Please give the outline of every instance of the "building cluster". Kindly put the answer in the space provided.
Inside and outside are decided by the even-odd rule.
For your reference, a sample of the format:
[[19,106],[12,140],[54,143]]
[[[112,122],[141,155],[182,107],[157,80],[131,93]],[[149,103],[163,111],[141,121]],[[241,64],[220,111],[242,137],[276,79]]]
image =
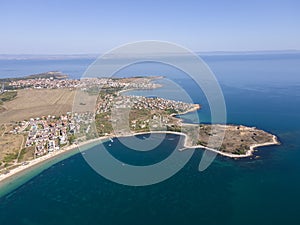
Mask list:
[[137,78],[138,82],[129,82],[129,79],[123,79],[101,78],[94,78],[72,79],[56,79],[53,77],[48,78],[23,79],[12,81],[7,85],[15,89],[25,88],[42,89],[48,89],[69,88],[73,89],[76,88],[87,89],[93,87],[98,87],[99,89],[104,88],[116,88],[125,89],[149,88],[153,88],[157,87],[157,84],[151,83],[149,79],[145,78]]
[[4,93],[5,91],[5,86],[3,82],[1,85],[0,94]]
[[[152,112],[150,117],[144,115],[140,118],[134,118],[130,123],[131,128],[135,129],[151,127],[158,128],[169,122],[168,115],[174,113],[181,113],[191,110],[195,105],[188,103],[160,98],[153,97],[149,98],[141,96],[127,96],[121,95],[121,90],[138,89],[151,89],[156,88],[161,85],[150,82],[152,79],[144,78],[125,78],[121,79],[101,78],[88,78],[80,80],[74,80],[46,78],[41,78],[37,79],[27,79],[10,82],[10,85],[16,88],[80,88],[84,90],[93,87],[102,88],[96,106],[96,113],[99,114],[111,112],[112,108],[120,109],[119,112],[123,113],[122,108],[137,110],[147,110]],[[41,156],[54,151],[59,150],[62,146],[79,141],[83,141],[94,137],[93,132],[96,128],[92,124],[95,120],[95,114],[90,112],[80,113],[69,113],[58,117],[50,115],[39,118],[31,118],[30,120],[19,122],[14,129],[13,133],[28,133],[25,145],[25,147],[34,147],[35,151],[35,156]],[[104,118],[98,126],[103,126],[108,122],[112,122],[110,118]],[[106,134],[110,133],[110,129],[102,131]]]
[[130,128],[134,130],[145,129],[143,128],[157,129],[164,130],[169,123],[171,122],[169,117],[158,113],[157,113],[153,115],[147,119],[137,119],[139,118],[130,121]]
[[54,151],[59,150],[63,146],[67,145],[70,141],[70,137],[73,135],[78,134],[91,123],[91,115],[88,113],[76,114],[68,113],[59,117],[49,115],[39,118],[32,118],[28,121],[23,121],[18,123],[13,132],[18,133],[29,132],[26,140],[25,147],[35,147],[35,156],[41,156]]
[[170,100],[162,98],[158,98],[154,97],[150,98],[141,96],[125,96],[121,95],[105,94],[98,102],[97,109],[97,113],[103,113],[111,111],[113,107],[118,108],[127,108],[140,110],[144,109],[149,110],[157,110],[168,111],[172,113],[180,113],[185,112],[192,109],[195,105],[179,101]]
[[76,80],[71,80],[65,79],[61,80],[52,78],[39,78],[35,79],[28,79],[13,81],[8,84],[11,87],[16,89],[23,88],[43,89],[48,89],[67,88],[75,88],[79,86],[80,81]]

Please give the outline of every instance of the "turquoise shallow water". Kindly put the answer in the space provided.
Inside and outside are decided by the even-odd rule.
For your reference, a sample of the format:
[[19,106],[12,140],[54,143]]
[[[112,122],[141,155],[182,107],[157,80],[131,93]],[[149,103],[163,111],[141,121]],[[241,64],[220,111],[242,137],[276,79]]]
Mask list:
[[[300,126],[300,55],[285,56],[233,57],[209,57],[205,59],[220,81],[226,102],[229,123],[255,126],[276,134],[282,142],[281,146],[262,147],[256,154],[261,158],[234,160],[218,156],[210,167],[202,173],[198,172],[198,165],[203,152],[199,149],[184,168],[173,177],[161,183],[145,187],[129,187],[113,183],[96,174],[86,163],[79,153],[52,166],[12,192],[0,198],[0,224],[165,224],[298,224],[300,195]],[[149,155],[132,154],[116,140],[111,144],[111,153],[129,163],[152,163],[169,155],[179,137],[175,135],[168,135],[163,144]],[[178,74],[175,80],[188,90],[194,101],[201,103],[203,108],[198,113],[202,122],[210,122],[209,109],[204,97],[195,87],[192,81]],[[123,72],[140,73],[143,69],[152,68],[148,72],[176,73],[167,68],[149,65],[144,68],[142,66]],[[190,114],[183,117],[188,121],[193,121],[194,115]]]

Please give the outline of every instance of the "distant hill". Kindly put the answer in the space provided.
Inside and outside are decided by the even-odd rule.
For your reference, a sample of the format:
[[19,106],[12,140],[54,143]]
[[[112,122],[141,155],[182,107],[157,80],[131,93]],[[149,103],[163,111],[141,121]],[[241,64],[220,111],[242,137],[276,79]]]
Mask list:
[[100,55],[102,54],[55,54],[51,55],[43,54],[0,54],[0,60],[56,60],[75,59],[96,59]]
[[259,50],[255,51],[212,51],[196,52],[196,54],[204,56],[212,56],[235,55],[270,55],[275,54],[273,55],[280,54],[300,54],[300,50]]
[[63,72],[57,71],[50,71],[48,72],[37,74],[30,75],[22,77],[14,78],[6,78],[0,79],[0,82],[8,82],[20,80],[29,79],[47,78],[59,79],[67,79],[68,77],[68,75],[61,73]]

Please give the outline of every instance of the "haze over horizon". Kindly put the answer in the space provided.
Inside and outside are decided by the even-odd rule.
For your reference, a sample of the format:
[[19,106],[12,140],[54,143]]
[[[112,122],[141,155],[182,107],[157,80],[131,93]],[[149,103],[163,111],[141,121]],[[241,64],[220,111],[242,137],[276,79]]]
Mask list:
[[300,2],[295,0],[282,1],[272,0],[241,2],[230,0],[225,2],[220,0],[206,1],[171,2],[165,1],[132,1],[128,2],[118,1],[98,1],[92,0],[84,1],[56,1],[44,2],[32,0],[26,1],[1,1],[1,7],[0,22],[3,32],[1,36],[1,44],[0,54],[88,54],[103,53],[119,45],[142,40],[160,40],[173,42],[186,47],[196,52],[233,51],[300,50],[300,32],[299,25],[300,17],[299,10]]
[[[79,54],[81,53],[70,54],[66,53],[62,54],[1,54],[0,52],[0,60],[17,60],[38,59],[45,59],[49,60],[54,59],[60,60],[61,59],[94,59],[98,57],[102,57],[105,53],[99,52],[101,53],[85,53]],[[257,51],[202,51],[204,52],[197,51],[193,52],[201,57],[204,56],[222,56],[229,55],[227,56],[234,55],[263,55],[284,54],[300,54],[300,50],[263,50],[265,51],[259,50],[255,50]]]

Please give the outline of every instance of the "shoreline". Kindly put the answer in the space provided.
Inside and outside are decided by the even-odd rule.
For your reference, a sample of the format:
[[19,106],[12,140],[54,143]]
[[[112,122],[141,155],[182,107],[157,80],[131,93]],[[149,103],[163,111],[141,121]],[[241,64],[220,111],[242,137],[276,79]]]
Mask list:
[[194,146],[191,148],[199,148],[215,152],[218,154],[231,158],[246,158],[252,156],[253,156],[253,154],[256,149],[257,148],[265,146],[268,146],[279,145],[280,143],[275,135],[273,135],[273,141],[271,142],[267,142],[259,144],[254,144],[250,145],[249,150],[247,150],[245,154],[241,154],[237,155],[237,154],[223,152],[218,150],[201,145]]
[[225,156],[231,158],[244,158],[252,156],[256,148],[266,146],[279,145],[280,143],[275,135],[273,135],[273,141],[259,144],[254,144],[250,146],[249,150],[244,154],[238,155],[236,154],[223,152],[212,148],[207,147],[202,145],[188,146],[187,142],[188,140],[188,135],[184,133],[180,132],[170,131],[151,131],[147,132],[142,132],[129,134],[119,135],[115,135],[105,136],[79,143],[80,144],[73,144],[67,147],[56,152],[49,153],[46,155],[30,161],[29,160],[27,165],[20,165],[14,169],[10,170],[10,172],[6,174],[0,174],[0,186],[6,181],[13,178],[13,176],[21,173],[34,167],[45,163],[56,157],[62,156],[66,153],[78,150],[78,153],[81,152],[80,148],[88,145],[96,143],[100,141],[106,141],[112,138],[133,137],[133,136],[153,134],[157,133],[160,134],[173,134],[177,135],[184,136],[184,143],[182,147],[179,151],[182,151],[190,149],[202,149],[212,151],[220,155]]
[[70,152],[77,150],[80,152],[79,148],[91,144],[111,138],[110,136],[104,136],[106,137],[101,137],[94,139],[89,140],[78,144],[73,144],[66,147],[60,150],[53,152],[47,154],[38,158],[37,158],[26,162],[29,164],[23,165],[21,164],[17,167],[9,171],[9,173],[5,174],[0,174],[0,186],[5,181],[13,176],[18,174],[24,171],[28,170],[33,167],[44,163],[56,157],[58,157]]
[[[118,137],[122,137],[120,136],[113,135],[109,135],[107,136],[99,137],[94,139],[88,140],[77,144],[73,144],[54,152],[52,152],[40,157],[26,162],[27,163],[26,165],[20,164],[16,167],[10,170],[8,170],[9,172],[5,174],[0,174],[0,186],[7,181],[8,181],[14,177],[12,176],[17,175],[30,169],[41,164],[45,163],[50,160],[63,155],[69,152],[74,151],[75,151],[77,148],[80,153],[80,147],[86,146],[86,145],[95,143],[99,141],[102,141],[106,139],[108,140],[111,138]],[[132,89],[123,90],[119,91],[119,94],[136,90],[145,90],[143,89],[136,89],[132,88]],[[151,80],[161,79],[164,77],[160,76],[156,76],[151,78]],[[163,87],[161,86],[163,85],[157,84],[157,86],[153,88],[147,89],[148,90],[154,89]]]
[[[243,158],[252,156],[256,148],[264,146],[279,145],[280,143],[275,135],[273,135],[273,141],[259,144],[254,144],[249,146],[249,150],[244,154],[238,155],[236,154],[223,152],[216,149],[210,148],[202,145],[188,146],[188,135],[182,132],[168,131],[149,131],[145,132],[132,133],[117,135],[113,134],[89,140],[75,144],[70,145],[63,148],[57,151],[49,153],[45,155],[35,159],[26,162],[26,165],[20,164],[5,174],[0,174],[0,187],[7,181],[12,181],[17,174],[26,173],[27,170],[32,169],[36,166],[43,164],[58,156],[58,158],[68,153],[74,151],[77,149],[78,153],[81,152],[80,148],[100,141],[104,141],[108,140],[112,138],[131,137],[146,134],[158,133],[171,134],[179,135],[184,136],[184,143],[182,147],[179,151],[191,149],[202,149],[212,151],[223,156],[231,158]],[[192,108],[183,112],[178,113],[174,113],[170,115],[182,123],[188,125],[195,125],[193,124],[183,123],[183,120],[180,118],[176,118],[176,116],[185,114],[199,110],[202,105],[194,103]],[[138,89],[119,90],[119,94],[120,94],[134,90],[140,90]],[[162,77],[155,77],[153,79],[159,79]],[[159,86],[152,89],[160,88],[162,86]]]

